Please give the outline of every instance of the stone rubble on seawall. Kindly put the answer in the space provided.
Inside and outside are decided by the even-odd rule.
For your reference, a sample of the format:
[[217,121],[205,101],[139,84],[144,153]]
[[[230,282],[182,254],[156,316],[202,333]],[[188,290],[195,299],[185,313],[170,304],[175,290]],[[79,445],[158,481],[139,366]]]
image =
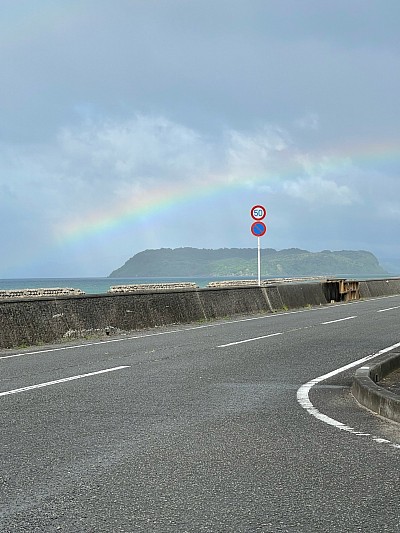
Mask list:
[[80,289],[70,288],[36,288],[34,289],[28,288],[24,289],[0,290],[0,299],[19,298],[45,297],[52,296],[64,296],[79,295],[83,295],[86,293]]
[[193,282],[177,282],[175,283],[163,283],[141,284],[135,284],[123,285],[111,286],[108,293],[116,294],[129,293],[141,291],[173,290],[186,289],[197,289],[198,285]]
[[[265,279],[261,280],[261,286],[265,286],[271,284],[282,283],[298,283],[303,282],[316,281],[321,282],[326,281],[327,277],[314,276],[312,277],[286,278],[281,278]],[[253,279],[251,280],[238,280],[214,281],[208,283],[207,287],[212,288],[241,287],[242,286],[258,286],[258,281]]]

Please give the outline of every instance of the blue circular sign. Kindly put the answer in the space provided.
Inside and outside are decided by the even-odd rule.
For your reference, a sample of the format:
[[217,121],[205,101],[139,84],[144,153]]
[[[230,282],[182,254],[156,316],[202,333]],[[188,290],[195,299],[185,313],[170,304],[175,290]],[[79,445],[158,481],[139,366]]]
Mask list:
[[251,227],[251,231],[254,236],[260,237],[264,235],[266,233],[267,229],[267,228],[264,222],[260,221],[257,221],[253,223]]

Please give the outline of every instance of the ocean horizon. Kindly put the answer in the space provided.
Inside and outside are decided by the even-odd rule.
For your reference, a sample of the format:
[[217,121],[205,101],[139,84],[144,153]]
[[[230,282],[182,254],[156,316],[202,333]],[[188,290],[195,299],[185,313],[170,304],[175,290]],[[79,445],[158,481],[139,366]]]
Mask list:
[[[140,284],[186,282],[193,282],[197,284],[199,288],[205,288],[211,281],[232,280],[256,280],[257,276],[246,276],[200,277],[191,276],[193,277],[145,277],[123,278],[95,277],[59,278],[10,278],[0,279],[0,290],[7,290],[49,288],[68,288],[79,289],[88,294],[104,294],[108,292],[111,286],[130,284]],[[344,275],[342,276],[330,276],[332,277],[363,280],[368,279],[383,279],[396,276],[361,276],[357,277]],[[264,275],[261,279],[267,279]]]

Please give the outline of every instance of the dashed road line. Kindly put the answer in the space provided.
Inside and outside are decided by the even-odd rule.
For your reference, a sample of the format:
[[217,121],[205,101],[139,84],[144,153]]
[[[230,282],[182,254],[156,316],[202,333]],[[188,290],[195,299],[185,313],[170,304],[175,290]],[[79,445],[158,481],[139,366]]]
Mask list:
[[339,319],[323,322],[320,324],[325,325],[340,322],[352,319],[357,318],[357,316],[349,316],[351,317],[347,317]]
[[231,346],[241,344],[271,337],[281,335],[284,333],[278,332],[276,333],[270,334],[253,338],[246,339],[239,341],[229,343],[217,346],[218,348],[222,348]]
[[7,391],[1,392],[0,397],[23,392],[53,385],[84,378],[90,377],[96,375],[108,373],[127,368],[131,368],[128,366],[120,366],[111,368],[93,372],[69,377],[33,385]]
[[392,307],[383,309],[376,311],[379,313],[388,311],[396,309],[399,309],[400,307],[400,306],[394,306],[396,307]]

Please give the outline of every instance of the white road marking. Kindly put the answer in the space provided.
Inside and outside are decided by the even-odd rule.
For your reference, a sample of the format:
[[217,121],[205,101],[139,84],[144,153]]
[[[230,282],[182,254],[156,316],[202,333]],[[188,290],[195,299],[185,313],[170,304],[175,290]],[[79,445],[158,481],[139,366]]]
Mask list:
[[349,316],[351,317],[347,317],[330,321],[323,322],[322,325],[325,325],[334,323],[348,320],[353,319],[358,317],[356,316]]
[[34,351],[28,351],[10,355],[6,356],[1,356],[0,360],[20,357],[28,355],[33,355],[54,352],[68,350],[72,350],[78,348],[82,348],[106,344],[126,341],[148,337],[152,336],[156,336],[166,334],[172,334],[182,330],[172,330],[168,332],[161,332],[145,335],[140,335],[108,340],[88,343],[54,348]]
[[302,385],[297,392],[297,399],[300,405],[310,414],[319,420],[338,429],[343,430],[358,436],[367,436],[372,438],[375,442],[388,444],[392,447],[396,448],[400,448],[399,444],[393,443],[389,440],[374,436],[368,433],[361,432],[320,412],[312,403],[309,398],[309,393],[312,387],[332,377],[377,357],[394,349],[400,347],[400,342],[351,363],[314,379]]
[[258,340],[263,339],[270,337],[281,335],[283,334],[280,332],[277,333],[275,333],[271,334],[243,340],[229,343],[227,344],[219,345],[218,348],[227,347],[240,344]]
[[75,380],[92,376],[111,372],[131,367],[127,366],[119,366],[117,367],[111,368],[93,372],[60,379],[48,382],[33,385],[11,390],[0,393],[0,397],[8,395],[15,394],[27,391],[57,384]]
[[388,311],[396,309],[399,309],[400,307],[400,306],[394,306],[396,307],[392,307],[383,309],[376,311],[379,313]]

